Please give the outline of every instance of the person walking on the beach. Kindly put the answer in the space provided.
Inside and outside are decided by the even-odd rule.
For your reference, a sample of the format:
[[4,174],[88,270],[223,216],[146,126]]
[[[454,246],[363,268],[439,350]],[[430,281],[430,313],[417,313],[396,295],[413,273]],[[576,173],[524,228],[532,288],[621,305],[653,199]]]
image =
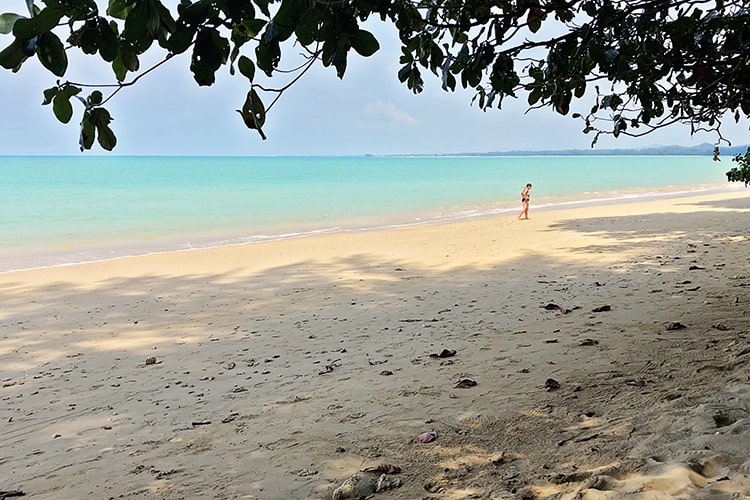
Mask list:
[[521,193],[522,209],[518,216],[518,220],[525,219],[529,219],[528,212],[529,208],[530,192],[532,185],[531,183],[527,183],[525,187]]

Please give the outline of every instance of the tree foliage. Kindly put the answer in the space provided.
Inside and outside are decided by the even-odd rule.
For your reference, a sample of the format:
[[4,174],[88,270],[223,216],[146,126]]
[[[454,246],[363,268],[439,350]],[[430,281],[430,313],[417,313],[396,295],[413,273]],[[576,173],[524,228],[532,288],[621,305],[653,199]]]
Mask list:
[[740,167],[732,167],[726,174],[729,182],[744,182],[746,188],[750,183],[750,146],[743,156],[738,154],[731,160],[738,163]]
[[[110,151],[117,144],[105,104],[116,94],[178,54],[189,53],[189,69],[197,85],[211,86],[222,66],[248,80],[248,94],[238,110],[245,125],[261,133],[266,116],[278,98],[314,64],[330,67],[343,79],[351,51],[366,58],[380,49],[376,37],[362,26],[371,19],[395,25],[401,44],[399,80],[415,93],[423,91],[426,75],[433,74],[445,90],[471,89],[479,109],[500,108],[507,97],[524,98],[531,108],[548,107],[582,121],[583,132],[594,134],[593,145],[600,134],[639,136],[675,123],[688,123],[692,130],[713,130],[721,141],[720,124],[726,116],[737,121],[750,115],[750,6],[748,1],[600,0],[286,0],[181,0],[173,10],[156,0],[25,0],[28,12],[0,14],[0,67],[16,72],[34,56],[58,81],[44,92],[44,104],[51,104],[55,116],[65,124],[73,118],[73,103],[81,104],[80,149],[91,149],[96,139],[101,147]],[[115,83],[98,88],[64,79],[72,50],[98,58],[110,65]],[[145,53],[160,52],[162,59],[156,66],[141,68]],[[305,60],[294,68],[285,68],[290,51],[296,55],[302,50]],[[271,89],[270,81],[283,83]]]

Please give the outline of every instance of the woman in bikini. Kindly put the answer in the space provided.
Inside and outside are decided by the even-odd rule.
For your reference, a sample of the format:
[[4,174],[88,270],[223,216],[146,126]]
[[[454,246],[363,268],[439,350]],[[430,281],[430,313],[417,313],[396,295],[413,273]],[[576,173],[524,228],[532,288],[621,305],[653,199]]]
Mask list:
[[518,220],[525,219],[529,219],[528,212],[529,208],[530,192],[532,185],[531,183],[527,183],[525,187],[521,193],[522,209],[518,216]]

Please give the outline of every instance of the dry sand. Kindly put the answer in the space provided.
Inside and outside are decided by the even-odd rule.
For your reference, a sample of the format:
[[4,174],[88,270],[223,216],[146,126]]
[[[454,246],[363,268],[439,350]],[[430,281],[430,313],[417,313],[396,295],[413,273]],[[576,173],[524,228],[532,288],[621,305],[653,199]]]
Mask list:
[[[400,467],[401,473],[383,477],[402,486],[376,493],[375,498],[431,499],[490,498],[748,498],[750,492],[750,191],[560,211],[532,212],[529,222],[506,217],[148,256],[57,268],[0,274],[0,362],[2,410],[0,414],[0,491],[20,490],[33,499],[180,498],[306,499],[330,498],[335,488],[361,469],[385,463]],[[418,443],[418,435],[433,430],[438,437],[429,443]],[[445,349],[456,355],[436,358]],[[477,385],[460,388],[466,378]]]

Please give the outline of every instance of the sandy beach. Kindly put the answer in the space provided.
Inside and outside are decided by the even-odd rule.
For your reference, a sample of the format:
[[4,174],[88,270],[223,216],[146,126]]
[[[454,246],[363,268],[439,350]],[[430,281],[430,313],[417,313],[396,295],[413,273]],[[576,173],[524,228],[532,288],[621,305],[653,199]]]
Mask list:
[[0,274],[0,398],[0,498],[20,492],[33,499],[304,499],[347,498],[457,499],[750,498],[750,190],[545,212],[531,210],[531,220],[519,221],[513,216],[144,256],[77,265]]

